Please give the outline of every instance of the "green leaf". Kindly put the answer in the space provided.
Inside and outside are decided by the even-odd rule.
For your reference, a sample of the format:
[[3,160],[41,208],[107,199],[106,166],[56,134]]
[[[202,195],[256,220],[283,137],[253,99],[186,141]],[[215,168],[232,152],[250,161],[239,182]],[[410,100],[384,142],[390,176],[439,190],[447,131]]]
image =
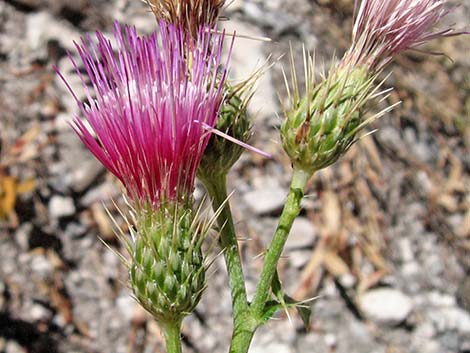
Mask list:
[[305,328],[307,331],[310,327],[310,318],[312,314],[312,310],[310,306],[302,302],[297,301],[287,295],[284,295],[284,299],[288,306],[291,307],[295,307],[297,311],[297,312],[302,320]]
[[282,309],[284,307],[278,302],[273,300],[268,302],[265,305],[264,311],[261,319],[261,323],[263,324],[270,320],[278,310]]
[[277,270],[276,270],[274,274],[271,286],[272,291],[277,300],[270,301],[266,304],[265,311],[263,317],[263,322],[267,321],[275,314],[277,310],[283,309],[286,311],[290,308],[295,307],[307,330],[310,326],[310,319],[312,312],[311,307],[302,302],[300,302],[283,293],[282,290],[282,286]]

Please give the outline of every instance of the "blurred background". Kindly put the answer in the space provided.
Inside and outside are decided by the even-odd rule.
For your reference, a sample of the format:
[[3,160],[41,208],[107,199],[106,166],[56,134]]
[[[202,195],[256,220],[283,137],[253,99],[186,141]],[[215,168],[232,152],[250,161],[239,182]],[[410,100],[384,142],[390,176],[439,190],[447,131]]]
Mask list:
[[[403,103],[372,126],[378,131],[362,140],[338,163],[320,173],[310,182],[300,218],[296,221],[279,269],[287,293],[299,300],[315,297],[310,327],[306,330],[295,313],[281,313],[257,334],[250,353],[466,353],[470,350],[470,41],[468,35],[435,41],[423,49],[448,55],[433,56],[414,51],[397,58],[385,86],[395,88],[386,104]],[[75,103],[52,68],[54,64],[67,76],[73,88],[80,91],[80,83],[65,53],[81,35],[99,30],[109,34],[114,19],[135,25],[142,34],[155,30],[155,21],[144,3],[134,0],[0,0],[0,353],[163,353],[161,334],[153,320],[135,304],[126,287],[127,274],[117,257],[98,240],[100,236],[114,249],[119,250],[105,206],[121,221],[112,200],[122,204],[120,186],[79,142],[67,123],[76,111]],[[270,161],[247,151],[229,175],[229,190],[236,190],[232,200],[250,294],[253,290],[262,262],[259,255],[270,240],[286,195],[291,173],[289,162],[279,143],[278,129],[283,115],[279,102],[287,99],[280,67],[287,67],[287,57],[279,58],[292,47],[300,69],[302,45],[316,53],[319,73],[348,48],[352,23],[353,0],[235,0],[224,10],[222,27],[250,37],[270,37],[272,41],[237,39],[232,59],[231,74],[234,79],[244,78],[270,57],[277,62],[261,81],[250,108],[256,126],[252,144],[275,156]],[[212,268],[209,287],[195,313],[186,319],[183,330],[186,353],[226,353],[231,332],[230,301],[223,261],[220,257]],[[449,1],[449,6],[458,5],[445,20],[459,28],[470,28],[470,1]],[[205,191],[198,185],[197,198]]]

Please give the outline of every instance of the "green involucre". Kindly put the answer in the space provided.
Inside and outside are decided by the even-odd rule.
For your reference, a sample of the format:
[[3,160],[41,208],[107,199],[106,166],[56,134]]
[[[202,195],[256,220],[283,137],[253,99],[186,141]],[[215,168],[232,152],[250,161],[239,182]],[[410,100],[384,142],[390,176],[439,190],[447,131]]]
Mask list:
[[163,208],[157,211],[149,212],[145,211],[137,217],[136,229],[133,233],[134,240],[131,250],[131,260],[129,268],[131,287],[137,300],[148,311],[160,322],[178,322],[185,316],[192,312],[198,303],[205,287],[205,261],[201,247],[204,236],[202,227],[198,226],[195,220],[195,214],[191,209],[175,206]]
[[356,68],[349,70],[343,68],[332,72],[327,79],[318,84],[304,96],[291,104],[290,110],[286,112],[286,117],[281,126],[281,135],[283,146],[296,168],[312,173],[330,165],[348,150],[355,141],[357,132],[365,125],[364,114],[365,103],[370,99],[374,77],[370,77],[364,69]]
[[[251,125],[247,110],[247,105],[251,97],[242,97],[244,92],[238,88],[226,84],[225,88],[227,96],[221,108],[220,114],[215,128],[220,131],[246,144],[251,136]],[[215,173],[216,175],[226,174],[239,158],[244,150],[243,147],[216,134],[212,134],[201,161],[198,171],[198,176],[202,179]]]

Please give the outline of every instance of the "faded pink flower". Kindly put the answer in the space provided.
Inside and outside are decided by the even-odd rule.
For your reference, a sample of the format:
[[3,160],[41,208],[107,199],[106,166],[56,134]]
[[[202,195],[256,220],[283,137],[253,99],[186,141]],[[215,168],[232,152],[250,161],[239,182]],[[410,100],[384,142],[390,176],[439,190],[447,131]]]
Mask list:
[[356,1],[356,10],[355,23],[353,29],[353,43],[350,49],[343,59],[343,65],[365,65],[372,71],[379,71],[392,60],[394,56],[406,50],[420,45],[430,40],[440,37],[459,34],[450,28],[434,31],[433,27],[449,12],[444,8],[446,0],[360,0],[360,4]]
[[117,45],[116,49],[100,32],[95,33],[98,42],[94,43],[89,36],[76,46],[93,89],[89,89],[86,84],[87,78],[80,72],[79,65],[70,57],[83,84],[87,98],[85,103],[80,102],[60,73],[75,98],[88,126],[80,117],[76,116],[72,124],[79,137],[96,158],[123,183],[130,197],[135,203],[158,208],[161,201],[187,197],[192,193],[197,169],[210,136],[207,130],[215,126],[223,95],[223,85],[226,73],[225,69],[219,70],[224,36],[215,34],[208,28],[201,28],[195,40],[175,26],[161,21],[159,31],[144,37],[137,35],[135,28],[126,26],[123,30],[117,22],[113,33]]

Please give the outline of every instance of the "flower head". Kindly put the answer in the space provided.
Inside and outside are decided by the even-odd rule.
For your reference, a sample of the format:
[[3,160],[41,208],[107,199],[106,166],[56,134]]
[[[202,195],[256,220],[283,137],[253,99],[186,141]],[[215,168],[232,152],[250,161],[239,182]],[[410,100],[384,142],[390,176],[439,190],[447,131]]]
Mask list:
[[365,109],[366,104],[384,93],[380,91],[381,84],[374,84],[377,75],[372,75],[362,66],[350,68],[338,68],[335,64],[320,82],[315,81],[315,63],[314,58],[304,51],[305,93],[301,95],[294,63],[294,57],[291,50],[291,70],[292,84],[288,83],[287,77],[284,73],[289,101],[284,107],[285,118],[280,129],[283,147],[290,158],[295,169],[299,169],[310,174],[327,167],[337,161],[357,140],[357,133],[372,121],[378,118],[390,110],[393,106],[387,108],[375,115],[366,118]]
[[88,37],[76,46],[93,89],[88,88],[77,64],[71,59],[82,80],[87,99],[83,104],[75,97],[86,123],[76,116],[72,124],[80,139],[103,165],[121,180],[132,200],[138,205],[148,205],[156,209],[162,200],[173,200],[189,196],[193,191],[196,172],[209,138],[206,127],[214,127],[223,96],[222,88],[225,77],[225,70],[220,71],[223,35],[217,35],[201,27],[195,40],[176,26],[161,21],[158,32],[146,37],[137,36],[135,28],[126,26],[123,30],[119,24],[115,24],[114,33],[117,49],[98,31],[96,44]]
[[213,27],[216,23],[218,19],[220,10],[225,5],[225,0],[145,0],[150,6],[153,13],[158,21],[163,20],[168,23],[176,24],[194,36],[196,37],[201,26],[208,26]]
[[343,59],[343,65],[366,65],[370,71],[378,71],[386,65],[397,55],[410,48],[418,46],[430,40],[440,37],[459,34],[450,28],[436,31],[432,30],[447,13],[444,7],[446,0],[361,0],[359,6],[356,0],[356,13],[353,31],[353,43],[350,49]]

